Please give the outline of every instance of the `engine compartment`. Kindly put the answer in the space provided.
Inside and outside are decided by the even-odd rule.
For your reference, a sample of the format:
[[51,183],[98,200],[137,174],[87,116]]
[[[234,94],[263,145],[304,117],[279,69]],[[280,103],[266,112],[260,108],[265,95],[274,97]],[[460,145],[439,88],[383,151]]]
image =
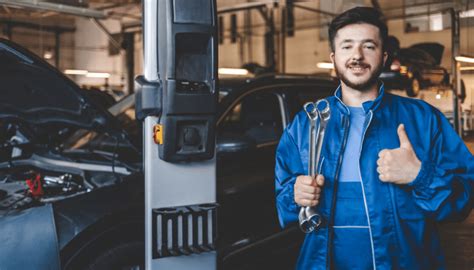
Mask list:
[[0,122],[5,132],[2,135],[2,144],[0,150],[0,213],[4,214],[14,210],[20,210],[77,196],[88,193],[96,189],[114,185],[122,181],[124,176],[130,175],[134,169],[127,164],[118,160],[116,152],[96,150],[91,147],[66,149],[59,141],[50,139],[38,141],[37,133],[19,124]]

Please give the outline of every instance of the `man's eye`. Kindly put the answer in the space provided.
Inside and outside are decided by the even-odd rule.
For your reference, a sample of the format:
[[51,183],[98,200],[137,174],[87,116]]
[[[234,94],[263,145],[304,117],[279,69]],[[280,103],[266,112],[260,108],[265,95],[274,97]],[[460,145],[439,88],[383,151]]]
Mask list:
[[348,46],[343,46],[342,49],[350,49],[352,47]]
[[366,44],[365,48],[372,50],[376,49],[375,48],[375,46],[368,45],[368,47]]

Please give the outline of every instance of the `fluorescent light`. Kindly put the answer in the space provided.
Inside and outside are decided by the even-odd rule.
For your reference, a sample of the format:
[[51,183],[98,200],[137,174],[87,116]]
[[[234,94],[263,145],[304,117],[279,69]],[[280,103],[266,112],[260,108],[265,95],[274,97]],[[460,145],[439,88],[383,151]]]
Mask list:
[[436,94],[436,99],[441,99],[441,94],[437,93],[439,94]]
[[474,63],[474,58],[469,56],[456,56],[455,59],[456,61],[461,62],[470,63]]
[[249,71],[247,69],[231,68],[219,68],[218,71],[219,74],[228,75],[248,75]]
[[474,71],[474,66],[471,66],[467,67],[461,67],[460,70],[463,71]]
[[48,51],[44,52],[43,58],[47,60],[49,60],[53,58],[53,53],[51,51]]
[[110,76],[110,74],[109,73],[95,72],[88,72],[86,75],[86,77],[95,78],[109,78]]
[[317,67],[323,69],[334,69],[334,65],[332,63],[326,62],[319,62],[318,64],[317,62]]
[[470,9],[470,10],[460,12],[459,15],[460,18],[463,18],[474,17],[474,9]]
[[63,72],[66,74],[73,75],[85,75],[89,72],[86,70],[81,70],[71,69],[67,69]]

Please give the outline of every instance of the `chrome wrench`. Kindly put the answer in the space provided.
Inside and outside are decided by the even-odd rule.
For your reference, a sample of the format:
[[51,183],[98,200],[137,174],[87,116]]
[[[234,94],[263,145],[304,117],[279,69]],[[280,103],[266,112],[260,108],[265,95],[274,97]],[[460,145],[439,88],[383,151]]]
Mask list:
[[[304,104],[304,109],[310,121],[309,136],[309,151],[308,170],[311,177],[315,178],[317,173],[317,168],[319,167],[322,145],[327,124],[330,118],[330,111],[329,102],[325,99],[320,99],[316,103],[310,102]],[[299,223],[301,230],[305,233],[310,233],[319,227],[322,222],[322,217],[316,210],[314,207],[304,206],[306,207],[301,207],[299,214]],[[317,119],[320,119],[318,126],[316,128],[316,123]]]

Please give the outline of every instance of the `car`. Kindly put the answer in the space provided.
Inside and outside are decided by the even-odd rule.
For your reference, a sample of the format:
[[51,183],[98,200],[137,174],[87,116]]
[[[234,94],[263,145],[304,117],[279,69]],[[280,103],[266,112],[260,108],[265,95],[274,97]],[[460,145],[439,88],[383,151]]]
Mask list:
[[[33,265],[38,269],[141,269],[144,264],[144,179],[142,169],[141,123],[134,119],[134,95],[129,96],[110,107],[110,100],[99,93],[86,92],[55,68],[37,56],[11,41],[0,39],[0,79],[2,83],[0,102],[0,158],[0,265],[6,269],[26,269]],[[332,79],[299,75],[270,74],[254,78],[219,80],[221,95],[217,117],[217,164],[218,234],[217,250],[220,268],[229,269],[293,268],[303,236],[296,225],[283,230],[279,226],[275,205],[273,172],[276,146],[283,130],[303,104],[332,94],[338,83]]]
[[439,87],[450,88],[450,79],[449,74],[446,69],[440,66],[444,48],[444,46],[438,43],[418,43],[406,48],[400,48],[398,40],[394,37],[390,36],[387,43],[387,47],[390,55],[388,60],[380,77],[384,82],[387,89],[405,89],[408,96],[413,97],[417,96],[420,90],[430,87]]

